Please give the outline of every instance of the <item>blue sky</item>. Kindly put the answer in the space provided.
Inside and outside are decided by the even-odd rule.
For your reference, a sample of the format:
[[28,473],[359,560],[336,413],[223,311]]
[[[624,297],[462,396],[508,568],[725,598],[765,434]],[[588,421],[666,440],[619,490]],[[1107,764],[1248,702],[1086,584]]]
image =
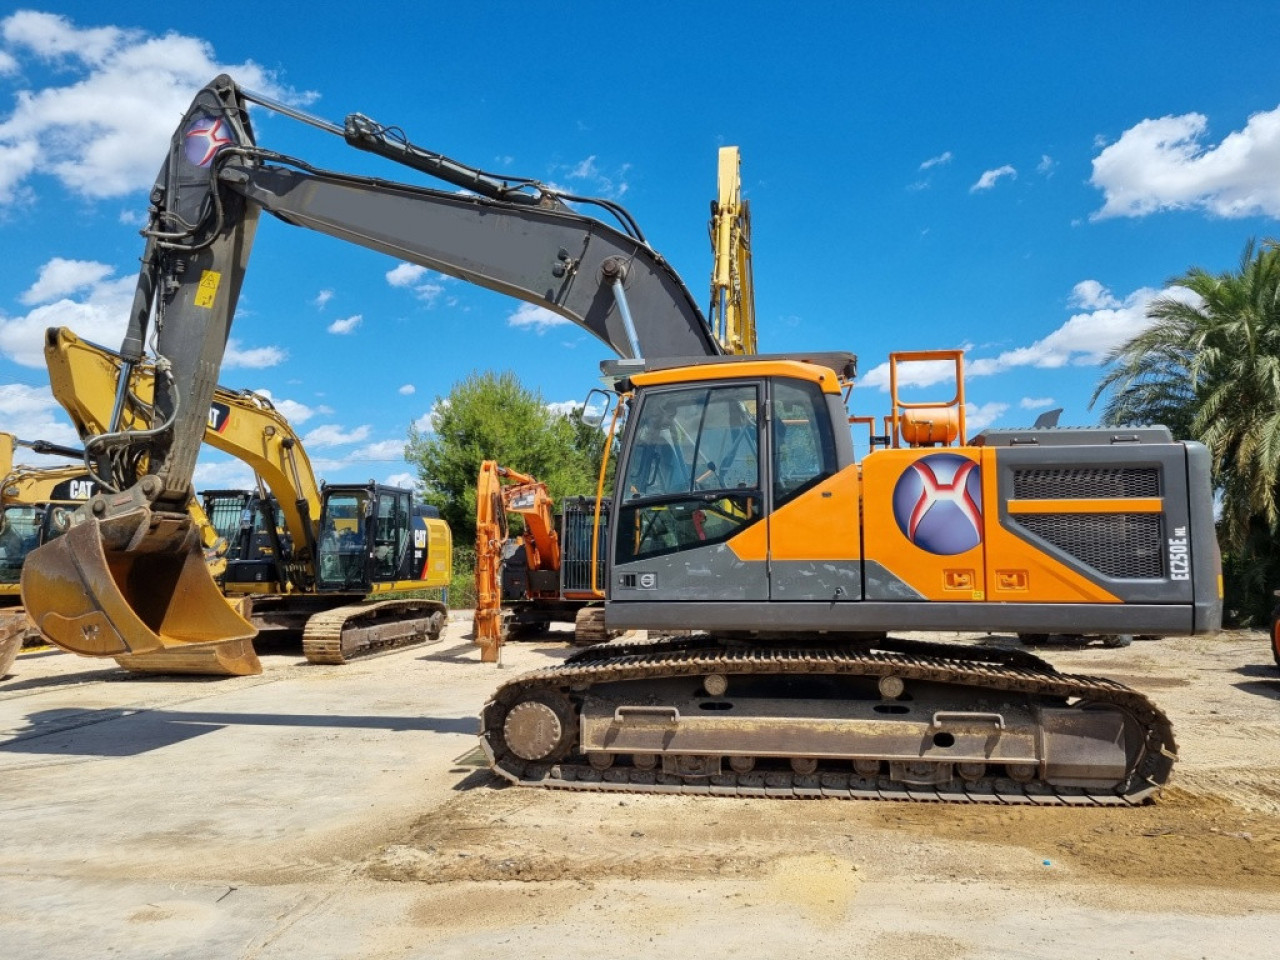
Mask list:
[[[852,397],[856,413],[887,413],[883,363],[892,349],[966,348],[971,425],[1025,426],[1047,407],[1065,407],[1064,426],[1096,422],[1088,403],[1106,350],[1142,328],[1146,304],[1191,264],[1217,271],[1235,267],[1247,238],[1280,234],[1280,64],[1273,53],[1280,13],[1268,4],[653,3],[626,9],[606,4],[488,3],[467,12],[455,4],[252,4],[227,0],[217,5],[60,3],[0,15],[0,427],[25,438],[75,442],[69,423],[50,398],[39,350],[43,328],[64,323],[86,338],[118,347],[142,243],[137,233],[168,139],[194,91],[219,72],[337,123],[351,111],[402,127],[417,144],[474,165],[620,201],[706,304],[711,258],[706,226],[720,145],[739,145],[753,223],[756,299],[762,352],[845,349],[859,354],[862,384]],[[292,419],[321,475],[330,480],[409,478],[401,453],[409,424],[423,423],[436,399],[472,370],[510,369],[552,404],[582,400],[608,350],[586,333],[520,303],[267,218],[259,230],[221,382],[267,392]],[[259,143],[331,169],[430,182],[307,126],[256,112]],[[244,468],[211,452],[196,469],[199,488],[247,483]],[[923,383],[912,398],[942,397],[948,385]]]

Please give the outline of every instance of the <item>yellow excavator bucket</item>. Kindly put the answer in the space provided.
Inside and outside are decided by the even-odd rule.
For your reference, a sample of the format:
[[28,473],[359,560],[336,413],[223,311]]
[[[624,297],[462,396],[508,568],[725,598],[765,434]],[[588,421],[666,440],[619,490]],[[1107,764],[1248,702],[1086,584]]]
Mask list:
[[228,604],[208,571],[198,537],[185,537],[176,548],[171,539],[160,549],[149,549],[145,539],[131,549],[108,549],[96,518],[89,515],[56,539],[33,551],[24,565],[21,580],[23,602],[30,619],[48,641],[68,651],[88,656],[119,658],[123,666],[148,672],[212,672],[244,675],[262,672],[251,642],[257,630]]

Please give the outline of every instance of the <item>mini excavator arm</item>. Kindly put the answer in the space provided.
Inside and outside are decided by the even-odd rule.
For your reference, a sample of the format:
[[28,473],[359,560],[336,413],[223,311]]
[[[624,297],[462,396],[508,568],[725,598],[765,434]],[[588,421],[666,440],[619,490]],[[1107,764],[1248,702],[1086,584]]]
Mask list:
[[[570,209],[553,191],[528,181],[503,181],[435,157],[360,117],[348,121],[347,141],[455,182],[459,173],[487,196],[463,195],[371,178],[326,172],[256,146],[246,105],[251,97],[228,77],[221,75],[198,93],[176,131],[152,192],[145,250],[122,350],[124,363],[108,428],[86,447],[111,491],[77,514],[69,535],[37,551],[23,570],[23,596],[45,635],[58,634],[69,647],[106,656],[252,636],[252,627],[227,607],[202,565],[196,532],[186,512],[196,460],[260,212],[419,264],[544,307],[581,325],[626,357],[714,356],[721,350],[676,272],[650,248],[626,216],[619,229]],[[120,415],[133,366],[141,363],[149,334],[156,361],[153,419],[145,429],[123,430]]]

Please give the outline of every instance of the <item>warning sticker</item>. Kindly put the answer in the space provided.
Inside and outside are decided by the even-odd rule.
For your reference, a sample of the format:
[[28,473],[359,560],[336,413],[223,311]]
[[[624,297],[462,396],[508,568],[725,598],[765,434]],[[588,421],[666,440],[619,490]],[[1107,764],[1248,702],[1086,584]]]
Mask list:
[[216,298],[222,275],[218,271],[205,270],[202,274],[194,300],[194,305],[205,308],[212,308]]

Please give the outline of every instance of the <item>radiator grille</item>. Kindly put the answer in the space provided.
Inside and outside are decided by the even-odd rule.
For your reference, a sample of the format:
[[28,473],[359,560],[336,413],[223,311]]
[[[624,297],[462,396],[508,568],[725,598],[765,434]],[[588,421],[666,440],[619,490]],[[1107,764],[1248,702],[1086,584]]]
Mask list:
[[1013,474],[1013,495],[1015,499],[1144,498],[1160,496],[1160,473],[1157,467],[1140,468],[1033,469],[1015,470]]
[[[595,498],[567,498],[563,506],[562,528],[560,540],[562,557],[561,562],[561,590],[572,592],[592,590],[591,560],[592,552],[592,534],[595,516]],[[607,499],[602,502],[597,555],[596,585],[600,590],[605,588],[605,561],[608,555],[607,528],[611,501]]]
[[1162,529],[1160,514],[1027,514],[1016,517],[1015,522],[1033,534],[1106,576],[1117,579],[1147,579],[1162,578],[1164,574]]

